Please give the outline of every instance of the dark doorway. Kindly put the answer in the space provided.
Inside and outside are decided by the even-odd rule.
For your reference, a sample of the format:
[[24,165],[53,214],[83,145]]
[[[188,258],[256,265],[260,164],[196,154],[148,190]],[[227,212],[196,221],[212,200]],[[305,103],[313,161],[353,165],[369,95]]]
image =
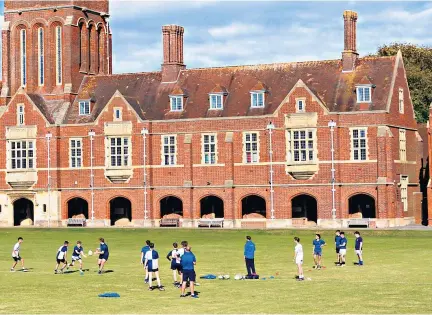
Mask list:
[[110,213],[111,225],[115,225],[115,223],[117,220],[126,218],[130,221],[132,221],[132,213],[131,202],[127,199],[122,197],[118,197],[113,199],[110,201]]
[[176,214],[180,216],[183,216],[183,205],[182,200],[178,198],[173,196],[169,196],[160,200],[160,204],[161,218],[162,218],[166,215],[172,214]]
[[308,195],[300,195],[292,199],[292,218],[307,218],[308,221],[312,221],[317,223],[317,203],[316,199]]
[[362,217],[365,218],[376,218],[376,215],[375,202],[374,198],[368,195],[364,194],[358,194],[349,198],[349,214],[354,214],[360,212],[362,213]]
[[249,214],[256,213],[262,215],[265,219],[266,215],[266,203],[265,199],[259,196],[255,195],[251,195],[242,199],[242,217]]
[[75,218],[79,217],[84,216],[85,219],[88,219],[88,203],[86,200],[76,197],[78,198],[73,198],[68,201],[68,218]]
[[25,198],[22,198],[17,200],[13,203],[14,213],[14,226],[20,226],[23,220],[30,219],[32,222],[32,226],[34,223],[34,207],[33,203],[29,200]]
[[200,202],[201,216],[213,214],[215,218],[224,218],[224,207],[223,200],[215,196],[209,196],[202,198]]

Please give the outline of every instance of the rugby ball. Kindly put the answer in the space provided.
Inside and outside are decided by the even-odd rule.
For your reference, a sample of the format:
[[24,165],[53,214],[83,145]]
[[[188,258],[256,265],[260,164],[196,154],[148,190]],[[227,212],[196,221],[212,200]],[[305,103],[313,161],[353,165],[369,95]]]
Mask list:
[[88,251],[88,256],[92,256],[93,255],[93,251],[91,250]]
[[243,278],[243,276],[239,274],[236,274],[234,278],[236,280],[242,280]]
[[224,278],[226,280],[230,279],[230,276],[229,275],[225,275]]
[[224,276],[220,275],[219,274],[218,279],[223,280],[224,278]]

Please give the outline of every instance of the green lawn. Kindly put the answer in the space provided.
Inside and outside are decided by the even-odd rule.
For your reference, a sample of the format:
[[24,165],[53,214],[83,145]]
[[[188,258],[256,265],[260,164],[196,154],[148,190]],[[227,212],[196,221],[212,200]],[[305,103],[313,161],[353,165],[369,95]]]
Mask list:
[[[152,230],[110,229],[64,229],[54,230],[32,229],[1,229],[0,234],[0,313],[169,313],[173,314],[196,313],[418,313],[431,313],[432,274],[430,261],[432,256],[432,231],[366,231],[362,233],[364,240],[364,267],[354,267],[353,231],[347,232],[349,244],[347,266],[343,268],[334,267],[333,232],[321,232],[328,245],[324,250],[324,265],[328,267],[320,271],[312,270],[312,242],[315,231],[297,231],[291,230],[265,231],[156,229]],[[274,280],[248,280],[242,281],[200,280],[199,299],[179,299],[179,290],[173,287],[169,263],[164,257],[170,249],[173,241],[188,240],[197,258],[197,274],[229,274],[244,273],[243,249],[244,239],[247,234],[251,235],[257,247],[256,260],[257,271],[261,277],[277,276]],[[82,276],[78,273],[54,275],[55,257],[58,248],[66,239],[73,243],[78,239],[83,241],[86,252],[97,247],[99,236],[104,236],[110,249],[110,258],[106,268],[115,272],[97,276],[96,256],[85,259],[85,268],[91,269]],[[162,281],[166,286],[166,292],[149,292],[143,281],[143,271],[139,263],[140,250],[147,238],[154,242],[162,258],[160,262]],[[292,240],[295,235],[301,238],[305,251],[305,275],[312,281],[296,282],[293,278],[297,270],[292,260],[294,244]],[[9,272],[12,248],[18,236],[24,237],[21,253],[30,272]],[[122,296],[118,299],[100,299],[97,294],[115,291]]]

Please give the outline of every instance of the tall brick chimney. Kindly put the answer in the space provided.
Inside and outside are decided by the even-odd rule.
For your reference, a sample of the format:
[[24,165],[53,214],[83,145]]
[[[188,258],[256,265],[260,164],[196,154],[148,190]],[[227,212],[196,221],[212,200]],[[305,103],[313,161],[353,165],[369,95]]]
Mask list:
[[356,12],[348,10],[346,10],[343,15],[344,21],[344,50],[342,53],[342,57],[343,71],[346,72],[355,71],[356,61],[358,57],[357,49],[356,36],[356,25],[358,16]]
[[172,82],[177,81],[178,74],[180,70],[185,69],[183,58],[183,40],[184,28],[180,26],[174,25],[166,25],[162,27],[163,41],[163,53],[162,76],[162,82]]

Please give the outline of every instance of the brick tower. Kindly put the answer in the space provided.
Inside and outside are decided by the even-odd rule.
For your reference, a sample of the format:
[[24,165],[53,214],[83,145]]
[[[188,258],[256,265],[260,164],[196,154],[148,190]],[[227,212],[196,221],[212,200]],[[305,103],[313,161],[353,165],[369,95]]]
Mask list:
[[110,74],[112,72],[111,35],[109,25],[109,0],[97,1],[70,0],[56,1],[19,1],[5,0],[4,5],[4,23],[2,31],[2,87],[0,100],[2,105],[6,105],[11,96],[15,94],[18,89],[22,88],[28,93],[41,94],[46,100],[57,99],[63,99],[67,102],[71,102],[76,94],[81,83],[84,75]]

